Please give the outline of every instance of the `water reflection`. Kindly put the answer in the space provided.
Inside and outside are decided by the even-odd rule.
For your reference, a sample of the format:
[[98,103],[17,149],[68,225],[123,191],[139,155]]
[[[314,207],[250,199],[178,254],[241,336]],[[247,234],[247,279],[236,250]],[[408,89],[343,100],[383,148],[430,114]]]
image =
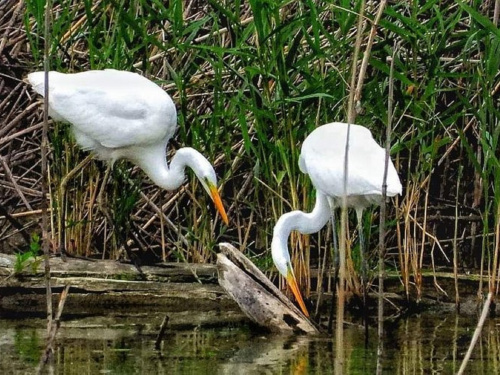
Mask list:
[[[335,354],[334,337],[279,336],[255,334],[249,326],[234,328],[203,328],[169,331],[162,345],[161,351],[154,351],[154,329],[139,325],[112,324],[108,316],[100,326],[94,319],[90,325],[84,321],[62,323],[56,351],[55,374],[182,374],[186,373],[209,374],[251,374],[274,373],[299,374],[334,372]],[[475,329],[476,319],[452,314],[424,314],[407,319],[386,324],[385,353],[382,361],[383,373],[403,374],[456,373]],[[44,343],[45,325],[43,320],[5,320],[0,320],[0,373],[32,373],[35,369]],[[345,357],[343,374],[375,374],[377,363],[377,350],[376,327],[370,328],[370,338],[365,346],[364,328],[351,325],[345,327],[344,348]],[[466,372],[472,374],[500,374],[500,320],[489,320],[485,325],[482,337],[475,350]]]

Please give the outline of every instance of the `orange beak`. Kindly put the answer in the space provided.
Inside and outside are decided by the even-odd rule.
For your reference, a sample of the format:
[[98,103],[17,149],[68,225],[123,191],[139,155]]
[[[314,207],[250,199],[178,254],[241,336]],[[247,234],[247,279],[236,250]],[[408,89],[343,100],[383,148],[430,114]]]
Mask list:
[[309,314],[304,302],[297,284],[296,279],[293,272],[291,268],[288,269],[287,277],[287,281],[303,313],[306,317],[309,317]]
[[209,186],[211,196],[215,206],[225,224],[228,225],[228,218],[226,212],[222,203],[222,201],[216,186],[212,185]]

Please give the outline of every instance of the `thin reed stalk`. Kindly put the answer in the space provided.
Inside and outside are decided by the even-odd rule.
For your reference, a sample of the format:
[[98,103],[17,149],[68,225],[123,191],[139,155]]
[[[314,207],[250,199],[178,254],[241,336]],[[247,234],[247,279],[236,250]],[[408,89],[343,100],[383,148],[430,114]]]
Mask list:
[[458,251],[457,247],[458,227],[458,202],[460,181],[462,173],[462,168],[459,168],[459,171],[457,179],[457,185],[455,205],[455,216],[456,218],[454,224],[453,250],[453,266],[455,289],[455,305],[458,312],[460,308],[460,301],[458,279]]
[[491,291],[488,294],[475,330],[468,349],[463,359],[457,375],[461,375],[465,373],[465,370],[468,363],[472,354],[474,348],[476,344],[479,339],[483,327],[490,309],[490,305],[493,299],[494,295]]
[[394,64],[395,56],[398,50],[398,46],[394,46],[392,55],[390,61],[390,69],[388,87],[388,102],[386,134],[385,145],[385,160],[384,173],[382,187],[382,199],[380,207],[379,242],[378,246],[379,250],[378,255],[378,279],[377,322],[377,335],[378,339],[377,354],[377,374],[382,374],[383,372],[381,361],[384,355],[384,347],[383,343],[384,333],[384,289],[385,267],[385,257],[386,247],[385,243],[386,233],[386,220],[387,212],[386,208],[387,190],[387,180],[388,168],[390,157],[391,134],[392,130],[394,98]]
[[[41,148],[41,167],[42,181],[41,185],[42,197],[41,205],[42,215],[42,245],[44,256],[44,276],[46,292],[47,326],[47,333],[49,334],[52,328],[53,323],[51,279],[50,268],[49,239],[48,194],[48,165],[47,156],[49,152],[49,140],[48,136],[49,122],[49,116],[48,112],[49,106],[48,100],[49,96],[49,82],[50,56],[49,47],[50,43],[51,5],[51,1],[47,0],[45,6],[44,29],[44,73],[45,71],[44,82],[43,121]],[[49,340],[48,345],[51,345]]]

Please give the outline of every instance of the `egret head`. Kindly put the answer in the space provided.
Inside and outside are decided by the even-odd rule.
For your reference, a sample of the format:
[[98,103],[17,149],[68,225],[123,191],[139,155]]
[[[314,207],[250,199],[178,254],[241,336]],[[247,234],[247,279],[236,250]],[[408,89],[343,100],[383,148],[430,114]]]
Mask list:
[[228,218],[225,210],[219,193],[217,187],[217,180],[215,172],[212,166],[206,158],[202,157],[197,160],[196,166],[193,166],[192,168],[202,185],[205,190],[209,194],[213,201],[216,208],[225,224],[228,225]]
[[309,317],[309,314],[304,302],[299,288],[296,279],[291,262],[286,242],[284,244],[280,237],[276,235],[276,227],[275,229],[275,235],[273,236],[272,245],[271,243],[272,255],[273,261],[280,274],[286,278],[287,282],[295,297],[302,311],[306,317]]

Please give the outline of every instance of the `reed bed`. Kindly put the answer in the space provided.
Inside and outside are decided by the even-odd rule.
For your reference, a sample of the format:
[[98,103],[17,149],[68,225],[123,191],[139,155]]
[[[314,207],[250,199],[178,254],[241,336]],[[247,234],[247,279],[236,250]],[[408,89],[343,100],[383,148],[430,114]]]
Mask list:
[[[67,229],[65,246],[70,253],[97,258],[119,258],[125,245],[144,262],[155,261],[213,262],[219,241],[235,243],[262,268],[271,270],[270,243],[274,223],[280,215],[293,209],[310,210],[314,203],[314,188],[297,166],[302,141],[317,126],[332,121],[347,121],[354,48],[357,34],[361,36],[359,69],[366,54],[365,73],[355,93],[356,123],[367,126],[383,144],[388,115],[389,57],[394,55],[394,93],[391,155],[403,180],[403,194],[388,207],[386,265],[401,273],[401,283],[409,297],[422,298],[422,270],[453,269],[454,250],[456,273],[475,271],[494,276],[497,272],[500,235],[499,91],[500,33],[498,26],[498,1],[408,1],[388,2],[374,26],[381,2],[367,1],[362,22],[358,24],[359,1],[230,1],[60,0],[53,3],[51,35],[51,69],[70,72],[108,68],[137,71],[158,83],[173,97],[178,109],[179,130],[168,146],[171,152],[187,144],[203,152],[215,165],[231,225],[223,226],[191,173],[182,189],[168,193],[157,188],[127,161],[116,164],[110,182],[102,187],[105,164],[94,160],[68,182],[66,198],[57,196],[60,181],[88,155],[77,148],[65,124],[51,123],[49,164],[51,188],[51,245],[57,250],[61,225]],[[0,244],[20,252],[29,247],[31,233],[40,233],[40,142],[42,122],[41,104],[23,80],[28,72],[43,68],[43,0],[7,0],[0,3],[0,200]],[[312,288],[310,268],[329,274],[331,262],[331,232],[327,228],[314,236],[291,236],[291,252],[306,289]],[[371,274],[376,275],[377,209],[364,216]],[[349,268],[359,270],[356,233],[351,224]],[[99,210],[95,198],[101,188],[105,189],[105,203],[110,215]],[[493,278],[489,288],[497,291],[499,282]]]

